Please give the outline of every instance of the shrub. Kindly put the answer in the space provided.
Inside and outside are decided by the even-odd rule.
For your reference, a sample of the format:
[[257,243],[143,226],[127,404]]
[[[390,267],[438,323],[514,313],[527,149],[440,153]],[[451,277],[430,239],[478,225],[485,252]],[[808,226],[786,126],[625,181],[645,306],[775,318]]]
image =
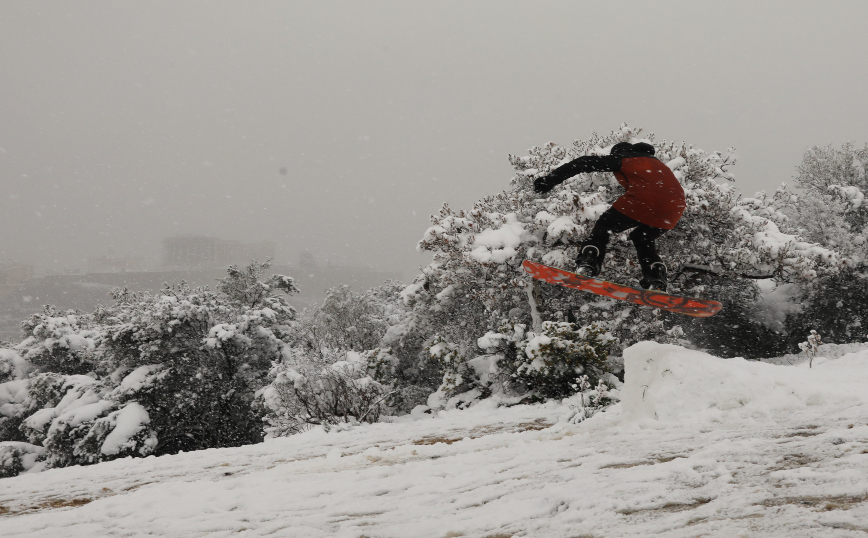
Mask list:
[[39,370],[72,375],[90,373],[97,367],[94,351],[100,334],[95,328],[91,317],[71,310],[62,313],[48,304],[42,313],[33,315],[21,324],[26,337],[14,347],[28,363]]
[[303,363],[320,369],[333,362],[342,360],[349,354],[361,354],[369,363],[369,374],[389,395],[383,403],[391,414],[403,414],[427,400],[428,395],[436,389],[440,375],[435,365],[431,364],[424,352],[424,339],[417,327],[408,322],[408,311],[399,294],[402,285],[389,281],[385,285],[360,293],[353,292],[346,285],[329,290],[323,303],[304,310],[299,317],[289,341],[295,357],[305,356]]
[[0,478],[4,478],[16,476],[23,471],[29,470],[34,467],[45,450],[44,448],[26,443],[6,441],[7,442],[0,442]]
[[511,340],[501,340],[507,347],[496,362],[497,368],[502,372],[509,375],[511,384],[517,383],[543,398],[563,398],[576,393],[576,378],[586,374],[592,384],[596,384],[604,373],[608,373],[607,358],[615,340],[608,332],[596,324],[580,327],[573,323],[559,322],[543,322],[540,334],[530,332],[519,342],[513,344]]
[[[458,346],[441,340],[429,348],[432,357],[441,363],[443,370],[443,382],[434,400],[440,405],[450,406],[462,401],[486,397],[494,393],[531,398],[563,398],[577,393],[576,379],[583,374],[596,384],[608,371],[607,358],[616,341],[612,335],[599,325],[578,326],[568,322],[544,322],[539,332],[527,331],[523,324],[510,325],[488,333],[478,340],[478,346],[486,352],[468,359],[458,352]],[[463,398],[453,399],[463,394]]]
[[385,407],[384,401],[388,395],[387,389],[368,374],[368,366],[365,357],[357,353],[349,352],[345,360],[332,362],[312,359],[308,356],[299,357],[290,364],[284,363],[275,365],[273,382],[264,392],[262,398],[267,409],[266,420],[269,425],[267,430],[270,436],[282,436],[300,432],[312,425],[332,426],[341,423],[376,422]]

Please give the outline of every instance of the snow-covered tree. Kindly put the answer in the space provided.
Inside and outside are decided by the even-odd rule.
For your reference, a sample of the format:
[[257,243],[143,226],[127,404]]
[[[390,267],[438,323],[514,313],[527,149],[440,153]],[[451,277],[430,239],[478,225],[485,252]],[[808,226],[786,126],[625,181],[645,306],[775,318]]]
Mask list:
[[797,299],[802,308],[797,314],[790,315],[787,323],[792,348],[808,330],[818,329],[829,342],[844,343],[863,341],[868,337],[868,236],[868,204],[865,200],[865,194],[868,190],[868,145],[858,149],[853,143],[846,143],[840,147],[818,146],[807,150],[798,169],[794,184],[803,192],[790,194],[780,203],[781,210],[791,219],[791,226],[799,230],[804,237],[838,251],[846,266],[840,273],[824,276],[801,286]]
[[[507,320],[534,326],[545,320],[574,320],[580,325],[601,324],[625,345],[643,339],[678,340],[680,333],[671,326],[679,321],[653,310],[549,286],[534,287],[520,267],[525,259],[571,270],[578,246],[600,216],[623,191],[610,173],[578,174],[543,197],[532,191],[533,178],[581,155],[605,155],[615,143],[644,141],[655,145],[657,157],[671,168],[685,189],[687,208],[679,226],[658,241],[658,247],[669,268],[671,293],[705,296],[714,278],[740,278],[767,275],[782,281],[804,281],[837,269],[841,262],[834,250],[802,240],[776,205],[774,196],[744,197],[730,183],[734,178],[728,170],[735,160],[732,152],[706,152],[685,143],[659,142],[626,125],[607,135],[593,134],[588,140],[578,141],[568,148],[552,143],[532,148],[526,157],[509,156],[516,171],[509,190],[481,199],[470,210],[455,210],[444,204],[421,240],[419,248],[433,253],[433,262],[402,292],[406,302],[413,307],[413,317],[406,323],[453,346],[466,360],[480,353],[475,341]],[[614,240],[605,262],[605,277],[614,282],[634,283],[640,273],[633,248],[624,234]]]
[[859,150],[851,143],[847,143],[838,148],[827,146],[823,147],[815,146],[806,151],[795,178],[795,186],[803,190],[801,195],[791,194],[781,208],[793,221],[793,226],[798,228],[809,239],[836,249],[846,256],[851,266],[866,260],[865,249],[868,244],[868,202],[864,199],[868,189],[868,145]]
[[322,304],[306,309],[301,313],[296,329],[296,345],[304,346],[314,350],[347,350],[359,352],[377,348],[390,325],[395,323],[401,316],[404,310],[397,297],[399,283],[391,282],[363,293],[353,292],[348,286],[344,285],[327,290]]
[[838,148],[831,146],[815,146],[807,150],[803,157],[802,163],[798,167],[796,180],[799,187],[812,189],[819,192],[827,191],[832,186],[857,187],[864,193],[868,185],[868,144],[861,148],[857,148],[851,141]]

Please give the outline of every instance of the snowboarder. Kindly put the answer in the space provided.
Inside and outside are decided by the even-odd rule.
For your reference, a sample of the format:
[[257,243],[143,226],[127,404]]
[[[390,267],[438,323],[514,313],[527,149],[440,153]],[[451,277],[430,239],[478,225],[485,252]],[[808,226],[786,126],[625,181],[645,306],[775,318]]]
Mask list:
[[589,237],[581,244],[576,262],[578,274],[594,277],[600,273],[611,233],[618,233],[633,228],[629,236],[635,246],[643,276],[639,283],[642,288],[667,291],[667,270],[656,249],[655,240],[676,226],[685,208],[685,195],[679,181],[668,167],[654,156],[655,150],[651,144],[620,142],[613,146],[608,156],[583,156],[569,162],[534,180],[534,190],[538,193],[546,193],[570,177],[582,173],[611,171],[626,191],[597,221]]

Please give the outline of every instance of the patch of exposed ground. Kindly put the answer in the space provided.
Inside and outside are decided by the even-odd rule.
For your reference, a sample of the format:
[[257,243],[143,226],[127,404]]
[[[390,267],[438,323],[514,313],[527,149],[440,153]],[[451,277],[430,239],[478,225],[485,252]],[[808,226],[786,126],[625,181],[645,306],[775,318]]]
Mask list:
[[13,516],[30,513],[63,508],[73,508],[85,505],[95,500],[94,498],[74,498],[70,499],[56,498],[47,498],[32,504],[24,505],[14,508],[8,508],[0,505],[0,516]]
[[601,466],[600,469],[625,469],[640,466],[652,465],[669,462],[679,458],[685,458],[685,455],[677,455],[673,456],[661,456],[646,460],[631,462],[611,464]]
[[465,433],[462,437],[444,436],[427,436],[417,440],[412,441],[412,445],[431,445],[441,443],[449,445],[466,438],[474,439],[488,435],[499,433],[517,433],[527,431],[539,431],[551,427],[553,424],[543,419],[539,419],[534,421],[502,426],[488,426],[475,428]]
[[844,510],[848,510],[853,508],[857,505],[868,501],[868,494],[853,496],[803,496],[772,498],[762,502],[761,505],[768,507],[774,507],[788,505],[796,505],[819,509],[823,511]]
[[653,514],[680,512],[697,508],[712,501],[714,499],[706,498],[699,498],[690,503],[673,503],[675,502],[665,503],[662,507],[643,509],[628,509],[618,510],[619,513],[626,515],[632,515],[642,513],[655,513]]
[[794,469],[805,467],[817,462],[817,458],[803,454],[787,454],[782,457],[779,463],[768,468],[770,472]]

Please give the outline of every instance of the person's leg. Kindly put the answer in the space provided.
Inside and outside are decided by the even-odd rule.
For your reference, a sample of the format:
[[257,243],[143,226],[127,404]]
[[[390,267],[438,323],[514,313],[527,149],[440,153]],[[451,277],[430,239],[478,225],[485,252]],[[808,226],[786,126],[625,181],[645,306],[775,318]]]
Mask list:
[[630,228],[641,226],[639,222],[622,214],[614,208],[610,208],[600,216],[591,232],[590,236],[582,243],[579,249],[579,254],[576,260],[577,272],[586,276],[596,276],[601,270],[611,233],[620,233]]
[[665,291],[667,286],[666,267],[656,250],[655,241],[668,230],[641,225],[633,230],[629,235],[635,246],[639,263],[642,271],[643,276],[639,285],[645,289],[652,288]]

